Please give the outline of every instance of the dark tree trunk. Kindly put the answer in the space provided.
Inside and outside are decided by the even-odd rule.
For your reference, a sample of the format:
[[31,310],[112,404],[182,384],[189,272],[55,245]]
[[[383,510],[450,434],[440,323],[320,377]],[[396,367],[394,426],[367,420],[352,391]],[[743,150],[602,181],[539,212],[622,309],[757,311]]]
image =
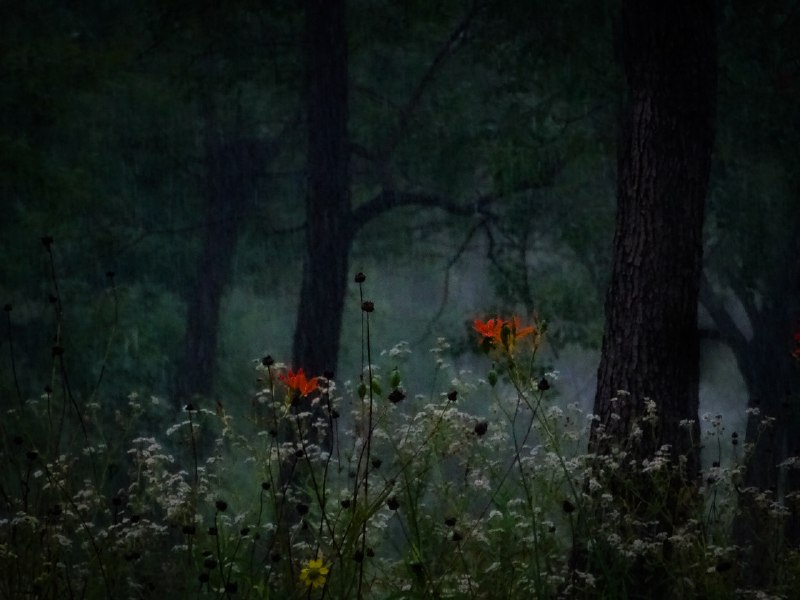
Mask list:
[[[743,485],[771,491],[782,496],[787,490],[777,465],[789,457],[800,455],[800,409],[797,405],[797,394],[800,389],[800,372],[790,355],[792,348],[792,334],[799,318],[775,306],[765,310],[754,323],[754,332],[745,354],[736,356],[748,390],[750,408],[758,408],[758,414],[753,414],[748,418],[745,442],[755,445],[747,469]],[[765,418],[775,418],[771,425],[761,430],[760,425]],[[797,306],[796,300],[789,300],[792,305]]]
[[[800,471],[795,467],[779,467],[787,458],[800,456],[800,408],[797,395],[800,388],[800,370],[790,355],[792,344],[791,334],[798,314],[790,315],[783,309],[790,305],[797,307],[798,282],[794,281],[794,296],[781,303],[782,296],[770,296],[777,301],[766,300],[771,306],[763,310],[762,319],[754,322],[754,335],[739,362],[748,391],[750,408],[759,409],[748,417],[745,440],[752,448],[739,492],[739,512],[734,529],[736,543],[745,550],[749,565],[748,580],[753,586],[770,586],[779,570],[774,562],[778,552],[797,547],[800,542]],[[769,499],[784,506],[789,511],[785,520],[773,518],[757,497],[765,492]]]
[[[655,0],[624,0],[622,10],[621,51],[628,88],[618,152],[617,212],[611,281],[606,300],[606,321],[594,409],[601,418],[612,441],[626,441],[634,417],[643,415],[645,399],[655,400],[659,417],[652,441],[646,435],[637,451],[648,455],[665,443],[671,445],[673,457],[686,454],[688,477],[695,478],[699,468],[698,386],[699,378],[697,310],[702,261],[702,231],[713,141],[716,76],[715,24],[711,0],[688,0],[666,3]],[[608,452],[608,442],[601,439],[595,426],[591,447],[598,452]],[[620,389],[630,393],[616,410],[612,401]],[[694,420],[692,446],[688,430],[678,424],[685,419]],[[622,416],[618,421],[609,418],[613,411]]]
[[179,402],[185,402],[196,396],[209,397],[214,389],[221,299],[229,280],[234,255],[247,202],[255,187],[255,180],[267,157],[264,144],[240,139],[227,141],[207,123],[204,163],[204,188],[205,196],[204,209],[205,227],[201,252],[193,282],[189,290],[184,353],[176,379],[176,390]]
[[348,257],[353,235],[349,191],[348,102],[348,64],[344,0],[308,0],[306,4],[305,59],[306,69],[306,107],[308,138],[308,185],[306,201],[307,229],[307,246],[303,269],[299,308],[294,336],[293,363],[295,367],[302,367],[310,376],[336,370],[345,294],[347,285]]
[[[800,541],[800,472],[797,468],[777,466],[789,458],[800,456],[800,407],[797,400],[800,387],[800,368],[790,354],[794,348],[793,332],[797,330],[800,317],[800,262],[765,265],[758,296],[746,289],[735,289],[752,328],[752,335],[746,337],[719,298],[706,285],[703,301],[715,322],[722,338],[732,349],[748,392],[748,408],[755,409],[748,417],[745,435],[735,432],[740,456],[744,456],[742,438],[750,448],[743,479],[738,486],[739,513],[734,528],[735,541],[748,555],[747,581],[754,586],[768,586],[776,572],[776,552],[783,547],[794,548]],[[762,503],[755,500],[763,492],[773,501],[783,504],[789,513],[785,521],[769,517]],[[776,252],[776,256],[797,256],[800,251],[800,236],[796,232],[779,245],[782,251]]]

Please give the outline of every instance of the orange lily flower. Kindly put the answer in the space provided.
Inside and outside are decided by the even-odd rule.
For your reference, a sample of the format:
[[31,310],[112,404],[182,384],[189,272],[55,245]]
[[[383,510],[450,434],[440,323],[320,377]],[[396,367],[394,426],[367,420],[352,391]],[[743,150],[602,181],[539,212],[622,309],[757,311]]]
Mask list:
[[482,343],[487,339],[494,343],[499,342],[504,321],[499,318],[494,318],[484,322],[479,319],[475,319],[473,323],[473,327],[482,337]]
[[317,389],[317,385],[318,377],[307,379],[301,367],[296,373],[290,369],[287,374],[279,374],[279,379],[285,383],[288,388],[297,392],[302,396],[305,396],[311,393]]
[[[513,325],[511,329],[514,338],[518,340],[536,332],[536,328],[534,326],[530,326],[522,327],[520,319],[518,316],[513,316]],[[507,324],[511,324],[508,321]]]
[[516,341],[537,332],[535,326],[522,326],[520,318],[517,315],[508,320],[497,317],[484,322],[479,319],[475,319],[473,323],[473,327],[481,336],[480,344],[487,350],[499,346],[503,347],[510,352],[513,348]]

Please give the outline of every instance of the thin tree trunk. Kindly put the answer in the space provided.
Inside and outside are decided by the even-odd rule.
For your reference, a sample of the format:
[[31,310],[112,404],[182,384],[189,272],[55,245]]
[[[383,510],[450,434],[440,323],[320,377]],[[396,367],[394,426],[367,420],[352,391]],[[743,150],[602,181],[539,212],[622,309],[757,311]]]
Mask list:
[[201,253],[193,283],[189,292],[183,357],[176,378],[176,391],[179,402],[186,403],[196,396],[207,397],[212,394],[215,382],[221,300],[230,278],[233,259],[247,202],[254,189],[254,181],[266,158],[265,145],[240,139],[229,142],[222,139],[219,133],[212,131],[213,125],[209,122],[207,126],[204,165],[205,218],[206,224]]

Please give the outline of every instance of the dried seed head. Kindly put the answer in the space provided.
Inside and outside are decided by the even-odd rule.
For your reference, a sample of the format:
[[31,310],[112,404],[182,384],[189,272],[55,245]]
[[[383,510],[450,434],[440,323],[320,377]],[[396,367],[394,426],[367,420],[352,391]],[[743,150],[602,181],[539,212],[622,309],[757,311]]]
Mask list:
[[394,404],[396,404],[403,400],[406,396],[404,392],[398,388],[396,388],[388,395],[388,400]]

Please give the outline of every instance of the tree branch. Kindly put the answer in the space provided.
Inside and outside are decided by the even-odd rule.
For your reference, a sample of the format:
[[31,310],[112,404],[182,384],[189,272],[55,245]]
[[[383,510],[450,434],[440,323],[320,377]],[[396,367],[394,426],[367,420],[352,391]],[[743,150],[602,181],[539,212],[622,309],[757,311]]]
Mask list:
[[420,192],[408,192],[385,189],[376,196],[353,210],[352,221],[355,232],[375,218],[392,209],[404,206],[418,206],[436,208],[457,216],[470,216],[480,212],[482,205],[480,201],[472,205],[464,205],[435,194]]
[[475,235],[482,226],[484,221],[480,221],[472,226],[467,233],[464,239],[454,254],[448,261],[445,268],[442,297],[437,310],[426,326],[424,333],[415,340],[414,345],[419,345],[432,333],[435,325],[439,320],[443,314],[448,304],[449,294],[450,278],[451,270],[464,254]]
[[701,279],[700,294],[700,303],[704,306],[711,316],[715,323],[719,331],[721,339],[729,345],[736,356],[741,356],[745,354],[748,343],[747,338],[742,332],[729,312],[725,307],[722,297],[714,291],[707,277],[703,274]]
[[418,106],[423,95],[449,56],[454,53],[463,40],[468,26],[478,10],[478,3],[474,1],[470,9],[456,26],[438,52],[418,83],[407,102],[400,110],[397,123],[380,151],[375,153],[379,161],[383,164],[387,163],[406,131],[409,120]]

